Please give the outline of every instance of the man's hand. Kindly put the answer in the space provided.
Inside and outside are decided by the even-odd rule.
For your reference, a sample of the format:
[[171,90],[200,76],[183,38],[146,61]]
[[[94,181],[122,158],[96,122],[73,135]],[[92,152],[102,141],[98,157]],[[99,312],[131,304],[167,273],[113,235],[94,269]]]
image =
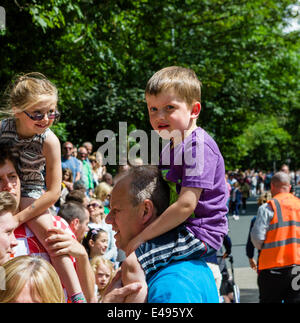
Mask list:
[[249,258],[249,264],[252,269],[256,271],[257,269],[257,264],[254,258]]
[[224,259],[228,257],[229,255],[229,254],[225,252],[222,256],[222,259]]
[[51,256],[55,256],[68,255],[72,256],[75,258],[79,258],[83,256],[86,256],[86,251],[82,244],[81,244],[69,234],[67,233],[63,230],[59,228],[54,228],[47,230],[50,235],[45,241],[49,246],[49,250],[51,254]]
[[122,286],[121,277],[121,270],[119,270],[115,276],[111,283],[107,289],[102,301],[102,303],[123,303],[127,296],[131,295],[138,292],[142,287],[142,283],[133,283],[128,285],[124,287],[120,287]]

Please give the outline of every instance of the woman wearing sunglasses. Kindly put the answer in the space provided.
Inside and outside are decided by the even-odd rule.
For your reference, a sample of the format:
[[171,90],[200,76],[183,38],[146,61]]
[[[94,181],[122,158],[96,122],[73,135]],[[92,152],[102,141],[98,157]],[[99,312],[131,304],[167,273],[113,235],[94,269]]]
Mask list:
[[111,225],[106,223],[105,220],[106,214],[105,216],[104,209],[103,205],[101,201],[102,200],[95,199],[91,199],[87,207],[90,215],[90,221],[88,225],[88,226],[91,230],[94,229],[101,229],[107,232],[108,234],[108,246],[105,254],[105,258],[110,260],[114,262],[116,262],[118,255],[118,251],[116,246],[114,237],[115,233],[112,229]]
[[[59,199],[61,188],[62,177],[60,143],[57,137],[49,128],[59,116],[57,109],[57,102],[58,98],[57,89],[45,76],[39,73],[28,73],[15,79],[6,91],[7,107],[6,112],[10,117],[1,121],[0,126],[0,142],[11,143],[13,155],[18,159],[18,171],[21,182],[21,197],[20,212],[15,215],[20,224],[26,223],[34,233],[48,252],[48,246],[45,242],[47,235],[47,230],[53,228],[53,221],[48,209]],[[67,291],[69,297],[72,302],[85,302],[77,275],[72,262],[68,256],[54,257],[49,257]],[[47,172],[44,180],[43,173],[46,166]]]

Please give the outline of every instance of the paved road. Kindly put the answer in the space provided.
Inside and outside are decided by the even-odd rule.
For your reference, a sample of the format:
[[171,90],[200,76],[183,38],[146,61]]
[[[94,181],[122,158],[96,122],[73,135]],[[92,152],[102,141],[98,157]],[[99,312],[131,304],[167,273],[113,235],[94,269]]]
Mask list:
[[[234,275],[236,283],[239,287],[240,291],[240,303],[258,303],[257,273],[250,268],[245,248],[248,237],[251,219],[256,215],[257,211],[257,203],[256,198],[250,197],[247,202],[247,211],[245,215],[240,215],[239,220],[235,221],[230,215],[229,218],[229,235],[232,241],[232,254],[234,261]],[[255,253],[255,258],[257,258],[257,253]]]

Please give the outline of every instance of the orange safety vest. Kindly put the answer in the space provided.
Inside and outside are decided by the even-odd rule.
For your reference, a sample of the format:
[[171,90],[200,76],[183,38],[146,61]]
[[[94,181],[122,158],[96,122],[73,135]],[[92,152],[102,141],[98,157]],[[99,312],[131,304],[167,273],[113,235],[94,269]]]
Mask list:
[[284,267],[295,265],[300,265],[300,199],[289,193],[278,193],[272,200],[268,201],[274,212],[274,215],[270,223],[262,249],[259,258],[259,270]]

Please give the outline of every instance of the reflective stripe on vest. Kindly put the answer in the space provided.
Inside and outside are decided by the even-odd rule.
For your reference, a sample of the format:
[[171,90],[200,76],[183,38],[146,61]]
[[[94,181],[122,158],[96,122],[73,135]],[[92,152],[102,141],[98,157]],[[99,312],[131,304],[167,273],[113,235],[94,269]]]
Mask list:
[[[274,198],[273,200],[275,204],[277,213],[277,217],[278,221],[277,223],[270,224],[267,231],[272,231],[272,230],[284,227],[292,226],[300,227],[300,222],[294,220],[284,221],[283,221],[281,208],[278,200]],[[300,245],[300,239],[295,238],[292,238],[284,240],[268,243],[263,244],[263,249],[266,249],[273,248],[285,245],[292,243],[299,243]]]
[[[300,221],[293,216],[286,207],[291,206],[290,211],[299,215],[299,220],[300,220],[299,205],[298,199],[294,200],[294,198],[288,194],[289,195],[281,195],[271,200],[273,208],[275,207],[273,220],[278,222],[272,223],[271,222],[268,228],[265,243],[263,244],[259,259],[259,270],[279,267],[283,267],[295,264],[300,264]],[[289,202],[283,207],[288,213],[284,214],[287,221],[283,221],[282,209],[279,201],[283,201],[284,200]]]

